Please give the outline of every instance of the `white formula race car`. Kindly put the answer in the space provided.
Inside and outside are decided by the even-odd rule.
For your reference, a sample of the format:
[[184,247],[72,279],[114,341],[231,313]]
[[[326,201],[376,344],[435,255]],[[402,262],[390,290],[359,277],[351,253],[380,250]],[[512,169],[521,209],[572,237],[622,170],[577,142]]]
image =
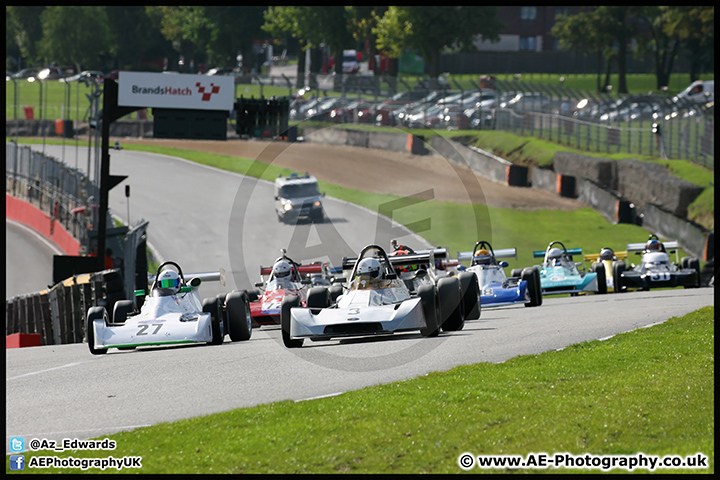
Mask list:
[[[284,345],[289,348],[300,348],[305,338],[317,341],[340,337],[382,335],[417,330],[425,337],[437,336],[441,328],[446,331],[459,330],[463,327],[465,318],[479,318],[479,308],[465,316],[465,305],[477,306],[479,292],[476,279],[464,292],[458,277],[442,277],[437,283],[421,281],[411,282],[399,278],[394,266],[421,265],[432,266],[435,262],[432,252],[388,258],[386,252],[379,245],[367,245],[355,259],[343,259],[343,270],[350,270],[349,285],[345,288],[337,284],[330,287],[313,287],[308,294],[305,307],[301,307],[299,296],[285,296],[281,306],[281,326]],[[428,277],[426,269],[419,269],[415,274],[419,279]],[[417,289],[411,292],[407,284],[417,284]]]
[[89,349],[92,354],[104,354],[111,348],[131,350],[137,347],[176,344],[206,343],[215,345],[223,343],[225,335],[229,334],[231,341],[249,340],[252,333],[250,308],[245,292],[234,291],[226,295],[200,301],[198,289],[203,280],[221,280],[222,273],[209,273],[193,274],[187,283],[179,265],[174,262],[164,262],[158,269],[148,295],[143,289],[135,292],[141,308],[137,312],[133,300],[122,300],[115,303],[111,319],[104,307],[95,306],[89,309],[86,320],[86,335]]

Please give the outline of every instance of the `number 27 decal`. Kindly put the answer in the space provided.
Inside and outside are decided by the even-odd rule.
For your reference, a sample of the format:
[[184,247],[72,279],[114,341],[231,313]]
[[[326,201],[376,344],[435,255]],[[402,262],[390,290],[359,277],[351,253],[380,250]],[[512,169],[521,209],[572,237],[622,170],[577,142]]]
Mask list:
[[[151,325],[146,324],[142,324],[141,326],[140,324],[140,329],[137,334],[138,335],[148,335],[147,331]],[[162,326],[162,324],[152,324],[153,327],[157,327],[152,332],[153,335],[157,333],[159,333],[158,332]]]
[[650,277],[651,281],[665,281],[670,280],[670,273],[668,272],[662,272],[658,273],[652,273]]

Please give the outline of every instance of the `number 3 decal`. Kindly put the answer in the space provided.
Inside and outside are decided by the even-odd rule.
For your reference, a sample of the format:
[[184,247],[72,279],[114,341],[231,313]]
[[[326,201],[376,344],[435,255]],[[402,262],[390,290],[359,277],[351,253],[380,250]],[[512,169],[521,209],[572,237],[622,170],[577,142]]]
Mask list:
[[[151,325],[144,324],[140,325],[140,329],[137,334],[138,335],[149,335],[146,332],[150,326]],[[162,326],[162,324],[152,324],[152,326],[156,327],[154,331],[152,333],[153,335],[157,333],[159,333],[158,332]]]
[[668,272],[662,272],[658,273],[652,273],[650,277],[652,282],[653,281],[665,281],[670,280],[670,273]]

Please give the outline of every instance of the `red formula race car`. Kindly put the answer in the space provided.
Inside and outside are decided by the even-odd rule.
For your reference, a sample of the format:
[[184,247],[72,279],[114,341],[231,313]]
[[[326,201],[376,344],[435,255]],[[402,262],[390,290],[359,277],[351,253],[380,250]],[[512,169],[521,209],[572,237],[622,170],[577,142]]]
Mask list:
[[303,265],[297,263],[287,256],[285,250],[282,250],[282,256],[277,259],[271,267],[260,267],[261,281],[255,284],[256,289],[247,291],[252,318],[252,327],[280,324],[280,314],[281,302],[286,295],[294,295],[299,297],[303,307],[309,289],[315,286],[330,286],[332,277],[328,264],[319,262]]

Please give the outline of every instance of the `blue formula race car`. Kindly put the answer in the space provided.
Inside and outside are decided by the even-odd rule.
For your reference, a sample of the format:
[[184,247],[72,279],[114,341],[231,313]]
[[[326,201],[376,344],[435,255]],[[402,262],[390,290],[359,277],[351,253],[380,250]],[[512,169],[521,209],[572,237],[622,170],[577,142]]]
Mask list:
[[[488,308],[519,304],[530,307],[542,305],[542,297],[539,271],[537,267],[513,270],[513,275],[508,278],[504,270],[509,264],[503,260],[498,262],[498,258],[517,258],[517,250],[514,248],[494,250],[488,241],[478,241],[472,252],[458,252],[458,261],[471,261],[470,265],[465,270],[476,274],[480,287],[482,308]],[[457,267],[460,271],[466,267]]]
[[588,272],[578,268],[582,263],[573,262],[573,255],[582,255],[582,249],[578,248],[568,250],[562,242],[555,241],[550,243],[545,251],[533,251],[534,258],[543,257],[543,262],[540,268],[540,276],[541,290],[543,295],[568,293],[572,295],[590,292],[602,294],[607,293],[607,286],[603,264],[596,264],[594,271]]

